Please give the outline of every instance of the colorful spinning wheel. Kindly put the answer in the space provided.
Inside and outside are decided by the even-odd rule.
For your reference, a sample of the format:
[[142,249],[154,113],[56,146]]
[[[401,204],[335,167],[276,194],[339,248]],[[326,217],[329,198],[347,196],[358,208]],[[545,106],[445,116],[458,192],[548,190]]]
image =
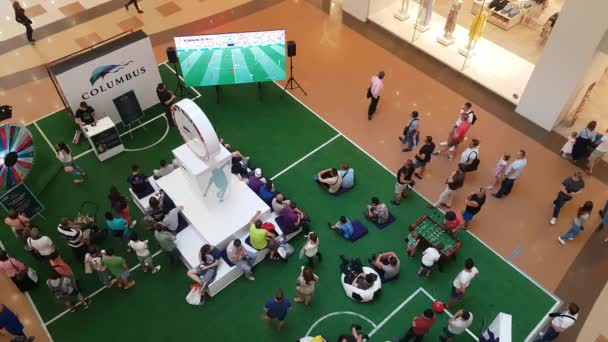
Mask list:
[[5,191],[10,189],[17,184],[22,183],[32,167],[34,154],[34,146],[31,133],[26,127],[12,124],[0,126],[0,191]]

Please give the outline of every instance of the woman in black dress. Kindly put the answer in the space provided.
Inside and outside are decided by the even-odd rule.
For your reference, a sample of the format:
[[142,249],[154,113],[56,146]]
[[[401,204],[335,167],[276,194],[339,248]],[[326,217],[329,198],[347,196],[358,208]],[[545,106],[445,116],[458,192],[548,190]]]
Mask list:
[[25,26],[26,30],[26,34],[28,41],[32,44],[34,44],[35,40],[34,38],[33,40],[33,30],[31,26],[32,22],[26,15],[24,9],[17,0],[16,2],[13,2],[13,6],[15,14],[15,20],[19,23]]
[[597,124],[596,121],[591,121],[585,128],[578,133],[576,140],[573,146],[572,153],[571,155],[573,162],[577,162],[579,160],[584,159],[588,157],[591,151],[590,147],[593,146],[597,134],[595,130]]

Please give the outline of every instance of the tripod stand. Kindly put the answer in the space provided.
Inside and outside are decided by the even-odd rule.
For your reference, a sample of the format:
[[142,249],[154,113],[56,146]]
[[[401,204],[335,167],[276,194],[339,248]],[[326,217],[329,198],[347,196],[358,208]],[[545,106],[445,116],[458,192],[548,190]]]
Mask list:
[[179,67],[178,66],[176,62],[173,62],[173,67],[175,71],[177,84],[176,94],[179,93],[179,94],[183,99],[184,97],[184,92],[186,88],[185,87],[183,84],[182,78]]
[[281,98],[287,89],[292,90],[298,88],[303,92],[306,97],[308,95],[307,94],[305,90],[301,87],[297,81],[293,76],[293,58],[294,57],[290,56],[290,76],[283,90],[283,93],[281,94]]

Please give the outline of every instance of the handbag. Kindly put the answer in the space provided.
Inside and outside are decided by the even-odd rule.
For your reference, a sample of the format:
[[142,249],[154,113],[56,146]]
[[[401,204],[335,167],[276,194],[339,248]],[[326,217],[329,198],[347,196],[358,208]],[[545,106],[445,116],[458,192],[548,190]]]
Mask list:
[[11,265],[16,272],[15,277],[14,275],[15,280],[19,281],[19,282],[23,281],[28,274],[27,269],[19,270],[14,264],[12,260],[14,259],[10,258],[9,257],[9,261]]
[[368,87],[366,96],[368,99],[372,97],[371,86],[370,84],[370,87]]
[[39,279],[37,272],[32,268],[28,268],[27,271],[27,275],[34,283],[38,283]]
[[[478,159],[477,157],[477,153],[474,151],[469,154],[470,157],[470,154],[475,153],[476,155],[475,159],[470,163],[472,164],[460,163],[459,164],[459,169],[463,171],[464,172],[469,172],[477,170],[480,163],[479,157]],[[468,157],[467,160],[469,159]]]

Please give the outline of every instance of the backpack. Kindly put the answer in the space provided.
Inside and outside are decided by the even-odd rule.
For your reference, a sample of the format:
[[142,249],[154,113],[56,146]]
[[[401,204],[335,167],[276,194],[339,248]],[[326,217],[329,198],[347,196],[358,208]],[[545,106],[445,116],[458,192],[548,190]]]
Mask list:
[[473,117],[471,123],[473,126],[477,120],[477,116],[475,115],[474,111],[470,111],[469,113],[473,115]]
[[472,151],[467,158],[467,162],[468,161],[471,154],[475,152],[475,158],[472,162],[471,164],[459,163],[459,168],[464,172],[468,172],[475,171],[477,170],[480,163],[477,152],[473,151]]

